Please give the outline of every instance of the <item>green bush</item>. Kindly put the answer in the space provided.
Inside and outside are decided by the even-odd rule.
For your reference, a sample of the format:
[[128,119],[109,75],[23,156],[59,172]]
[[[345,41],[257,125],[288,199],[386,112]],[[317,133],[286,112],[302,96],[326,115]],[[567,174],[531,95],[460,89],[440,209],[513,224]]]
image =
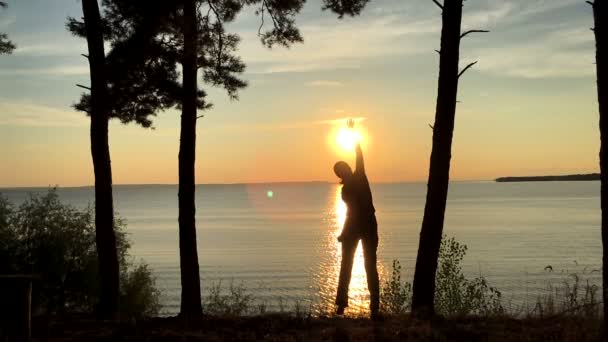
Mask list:
[[[438,264],[438,268],[436,272],[435,305],[436,312],[447,316],[472,314],[483,315],[492,315],[505,313],[501,301],[501,292],[488,285],[487,281],[482,275],[469,281],[462,272],[461,262],[466,254],[467,246],[458,242],[453,238],[448,238],[444,236],[440,247]],[[392,266],[392,272],[390,278],[384,282],[381,291],[381,306],[383,311],[390,314],[402,314],[410,310],[412,297],[412,284],[401,280],[401,267],[398,261],[394,260]]]
[[401,266],[398,260],[393,260],[392,266],[392,270],[390,278],[384,282],[381,291],[381,307],[384,312],[391,314],[402,314],[406,312],[411,308],[412,292],[412,285],[408,282],[401,282]]
[[156,286],[156,279],[146,263],[140,263],[136,265],[132,265],[125,271],[121,272],[120,301],[120,311],[125,314],[132,317],[148,317],[157,315],[161,307],[160,302],[161,292]]
[[444,236],[440,247],[438,268],[436,274],[435,305],[436,312],[446,315],[465,315],[469,314],[486,315],[500,314],[505,311],[501,303],[501,292],[493,287],[489,286],[487,280],[482,276],[470,280],[465,278],[462,272],[461,262],[466,254],[467,246],[456,241],[455,238],[448,238]]
[[[253,297],[242,284],[236,286],[232,280],[230,284],[227,288],[227,293],[225,293],[221,280],[220,282],[213,284],[209,287],[209,293],[203,300],[203,309],[206,314],[217,315],[221,315],[238,316],[246,314],[251,311],[252,305]],[[266,308],[264,306],[264,313]]]
[[[42,279],[34,284],[32,297],[34,307],[41,311],[51,313],[80,312],[92,312],[98,302],[98,272],[93,209],[89,207],[82,210],[77,209],[60,201],[56,189],[52,189],[43,195],[32,195],[16,209],[0,194],[0,273],[17,273],[38,274]],[[126,261],[130,245],[125,232],[124,220],[116,219],[115,226],[119,261],[121,269],[121,306],[127,313],[135,315],[157,313],[159,292],[154,288],[154,279],[145,264],[133,267]]]

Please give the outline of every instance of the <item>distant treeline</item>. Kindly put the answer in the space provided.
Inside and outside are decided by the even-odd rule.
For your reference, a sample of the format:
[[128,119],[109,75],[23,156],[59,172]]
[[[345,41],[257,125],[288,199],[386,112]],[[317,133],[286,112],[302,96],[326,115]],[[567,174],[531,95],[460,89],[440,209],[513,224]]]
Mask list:
[[496,179],[496,182],[520,182],[543,181],[593,181],[600,180],[600,173],[593,173],[591,174],[562,175],[560,176],[535,176],[513,177],[501,177]]

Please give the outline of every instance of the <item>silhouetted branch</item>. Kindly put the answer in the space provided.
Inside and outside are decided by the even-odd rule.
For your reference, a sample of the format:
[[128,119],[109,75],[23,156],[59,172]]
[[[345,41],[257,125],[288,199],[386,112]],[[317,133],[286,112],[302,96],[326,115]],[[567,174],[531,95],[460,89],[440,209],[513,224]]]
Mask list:
[[441,51],[439,50],[435,50],[435,52],[438,52],[436,53],[441,54]]
[[258,36],[262,36],[261,31],[264,25],[264,6],[262,3],[261,12],[261,23],[258,29]]
[[468,35],[468,34],[475,33],[488,33],[491,31],[485,30],[470,30],[461,34],[460,37],[461,39]]
[[197,116],[196,119],[199,120],[197,119],[202,118],[205,116],[203,115],[199,115],[201,116]]
[[589,1],[587,1],[585,2],[592,6],[596,5],[594,4],[596,3]]
[[85,54],[82,54],[80,55],[88,59],[89,57],[89,56]]
[[428,124],[429,127],[433,130],[434,130],[434,126],[430,124]]
[[432,0],[437,6],[443,10],[443,5],[436,0]]
[[476,64],[478,63],[478,61],[474,61],[476,62],[473,62],[467,65],[458,75],[459,78],[470,68]]
[[75,85],[77,86],[84,89],[91,91],[91,88],[78,84]]
[[[221,71],[221,64],[223,49],[223,32],[218,30],[218,50],[217,55],[216,68]],[[213,5],[211,1],[209,0],[208,5],[215,15],[217,22],[223,25],[222,20],[222,18],[215,7]]]

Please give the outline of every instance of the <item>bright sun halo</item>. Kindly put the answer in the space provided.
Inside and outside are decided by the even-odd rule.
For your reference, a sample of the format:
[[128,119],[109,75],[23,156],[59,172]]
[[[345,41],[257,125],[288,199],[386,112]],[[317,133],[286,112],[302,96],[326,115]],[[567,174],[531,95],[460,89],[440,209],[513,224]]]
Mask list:
[[336,141],[338,145],[341,149],[349,151],[354,149],[356,143],[361,141],[361,134],[357,131],[352,130],[345,127],[340,128],[336,135]]

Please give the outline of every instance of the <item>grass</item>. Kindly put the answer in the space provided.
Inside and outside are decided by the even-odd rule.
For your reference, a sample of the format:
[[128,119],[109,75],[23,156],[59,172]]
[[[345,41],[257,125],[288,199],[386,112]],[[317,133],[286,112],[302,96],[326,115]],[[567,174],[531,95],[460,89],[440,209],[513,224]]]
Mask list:
[[583,320],[573,317],[515,319],[508,317],[455,317],[447,319],[440,318],[430,321],[418,321],[407,315],[390,316],[380,322],[375,322],[361,318],[311,317],[299,318],[292,314],[267,314],[254,316],[240,317],[206,316],[200,319],[187,321],[176,318],[155,318],[137,321],[107,322],[100,322],[93,319],[71,317],[47,322],[35,322],[34,341],[215,341],[405,341],[516,341],[520,342],[533,341],[599,341],[598,330],[590,330]]
[[379,322],[370,321],[365,311],[351,312],[345,317],[335,317],[331,303],[317,303],[313,301],[290,300],[280,297],[271,302],[256,298],[243,284],[232,281],[223,287],[222,281],[207,288],[203,302],[204,316],[199,319],[186,321],[175,317],[142,319],[126,321],[102,322],[83,316],[37,318],[34,322],[34,340],[47,341],[248,341],[254,340],[275,341],[516,341],[600,341],[602,316],[601,290],[589,280],[593,272],[565,273],[561,281],[546,284],[545,289],[532,304],[516,307],[503,305],[500,291],[490,286],[482,275],[470,280],[463,275],[460,265],[466,253],[466,246],[445,237],[440,254],[435,303],[439,315],[430,321],[419,321],[410,316],[412,285],[402,279],[400,262],[394,260],[391,274],[383,283],[381,291],[381,304],[384,319]]

